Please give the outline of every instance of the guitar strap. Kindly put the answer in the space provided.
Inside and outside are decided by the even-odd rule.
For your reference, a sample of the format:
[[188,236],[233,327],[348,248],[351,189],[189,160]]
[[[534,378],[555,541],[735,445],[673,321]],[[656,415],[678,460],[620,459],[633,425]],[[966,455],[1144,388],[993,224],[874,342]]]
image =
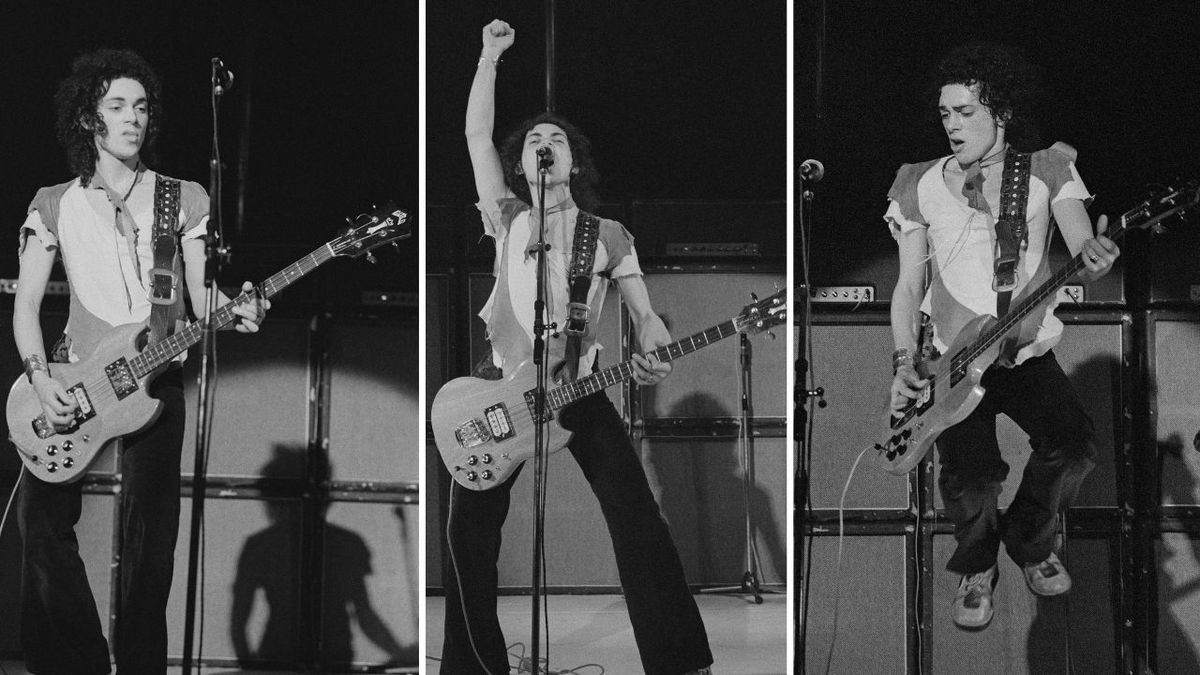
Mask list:
[[997,294],[997,317],[1003,317],[1008,312],[1012,293],[1016,285],[1017,269],[1021,248],[1028,236],[1026,214],[1029,190],[1031,155],[1009,148],[1006,155],[1002,177],[1000,201],[1000,213],[995,226],[996,234],[993,287]]
[[599,218],[580,209],[578,214],[575,227],[572,257],[568,271],[569,287],[568,315],[564,329],[567,339],[563,371],[566,381],[574,381],[577,377],[582,338],[588,334],[590,309],[587,303],[591,283],[599,232]]
[[179,281],[177,260],[178,248],[178,225],[180,209],[180,181],[159,176],[156,184],[154,200],[154,220],[152,236],[154,259],[150,275],[149,300],[151,304],[150,321],[150,343],[155,343],[171,335],[175,330]]

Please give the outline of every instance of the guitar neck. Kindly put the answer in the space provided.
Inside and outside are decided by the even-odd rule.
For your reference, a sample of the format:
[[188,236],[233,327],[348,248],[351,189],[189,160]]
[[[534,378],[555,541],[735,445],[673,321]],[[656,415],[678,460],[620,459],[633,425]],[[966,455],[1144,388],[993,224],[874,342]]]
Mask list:
[[[953,364],[955,368],[963,367],[976,359],[1020,324],[1028,315],[1039,307],[1062,287],[1074,275],[1085,268],[1084,255],[1081,251],[1068,263],[1058,270],[1045,282],[1015,304],[1005,316],[1001,318],[975,342],[954,356]],[[1115,241],[1121,239],[1127,229],[1123,217],[1119,227],[1105,235]]]
[[[196,321],[168,337],[147,347],[141,354],[130,361],[130,365],[137,377],[142,377],[168,362],[200,341],[204,330],[203,321]],[[267,299],[273,297],[335,256],[329,244],[325,244],[267,279],[257,287],[257,296]],[[219,329],[233,322],[237,318],[232,309],[242,302],[254,299],[247,293],[243,293],[215,311],[212,316],[212,323]]]
[[[635,372],[633,361],[629,360],[606,368],[549,391],[547,395],[547,402],[552,410],[560,409],[581,398],[632,378]],[[660,361],[669,362],[738,333],[736,320],[730,320],[723,323],[649,352]]]

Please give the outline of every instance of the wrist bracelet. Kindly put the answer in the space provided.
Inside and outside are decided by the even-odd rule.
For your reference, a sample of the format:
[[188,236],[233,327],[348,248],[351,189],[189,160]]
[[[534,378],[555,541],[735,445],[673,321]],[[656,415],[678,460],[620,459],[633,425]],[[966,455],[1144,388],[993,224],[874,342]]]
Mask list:
[[910,365],[915,365],[915,359],[911,351],[905,347],[894,351],[892,356],[893,370],[893,375],[898,371],[900,366],[905,364]]
[[490,61],[494,68],[496,65],[497,67],[500,60],[499,56],[490,59],[486,56],[481,56],[477,63],[477,68],[481,66]]
[[44,359],[41,355],[32,354],[23,360],[24,371],[30,384],[32,384],[34,372],[42,371],[48,373],[48,368]]

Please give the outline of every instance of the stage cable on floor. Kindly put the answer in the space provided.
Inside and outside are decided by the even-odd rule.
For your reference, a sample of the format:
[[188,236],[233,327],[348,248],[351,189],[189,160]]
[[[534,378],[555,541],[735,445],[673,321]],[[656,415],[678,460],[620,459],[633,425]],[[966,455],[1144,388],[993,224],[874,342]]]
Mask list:
[[531,659],[525,656],[525,643],[517,642],[508,646],[508,654],[517,660],[516,667],[518,673],[526,672],[541,675],[585,675],[581,672],[585,669],[598,669],[597,675],[603,675],[607,671],[603,665],[594,663],[584,664],[567,669],[553,670],[549,668],[549,661],[545,659],[538,659],[537,670],[534,670],[534,665]]

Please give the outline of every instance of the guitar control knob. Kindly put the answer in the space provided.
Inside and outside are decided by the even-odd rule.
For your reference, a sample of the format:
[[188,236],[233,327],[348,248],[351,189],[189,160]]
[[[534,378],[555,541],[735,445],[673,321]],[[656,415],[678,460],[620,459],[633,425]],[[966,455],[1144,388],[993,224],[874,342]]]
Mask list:
[[481,475],[484,480],[493,480],[494,476],[491,470],[484,470]]
[[468,457],[466,463],[470,466],[475,466],[478,462],[478,457],[474,455]]
[[467,472],[467,479],[472,482],[476,481],[478,477],[478,476],[475,471],[471,471]]
[[491,455],[489,454],[484,454],[482,457],[482,461],[484,464],[488,464],[492,463],[493,459]]
[[904,440],[910,438],[912,434],[912,428],[906,428],[901,432],[901,436]]
[[52,473],[56,472],[58,467],[56,462],[50,462],[46,467],[48,472]]
[[73,458],[69,457],[65,457],[63,461],[64,468],[70,468],[73,466],[74,462]]
[[62,443],[62,448],[64,452],[70,452],[73,448],[73,441],[67,440]]
[[57,446],[53,445],[49,445],[46,449],[47,456],[54,456],[57,454],[58,450]]

